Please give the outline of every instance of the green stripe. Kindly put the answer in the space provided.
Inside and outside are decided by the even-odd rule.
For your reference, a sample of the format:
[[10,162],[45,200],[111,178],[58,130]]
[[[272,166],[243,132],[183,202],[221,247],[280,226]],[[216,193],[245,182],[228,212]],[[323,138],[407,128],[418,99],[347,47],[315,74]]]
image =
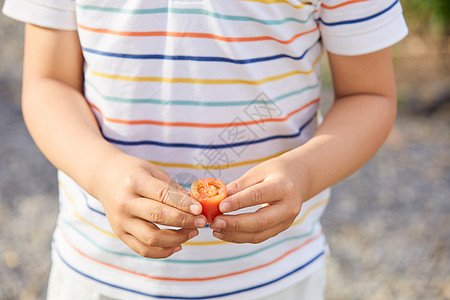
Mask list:
[[179,183],[179,185],[189,190],[191,186],[191,184],[187,184]]
[[203,101],[181,100],[164,100],[148,98],[136,98],[132,99],[130,98],[114,97],[103,95],[90,81],[86,79],[85,83],[89,86],[104,99],[109,101],[116,102],[136,104],[149,104],[172,105],[201,106],[212,106],[216,107],[237,106],[244,106],[252,104],[260,104],[275,103],[283,99],[296,95],[300,94],[308,90],[314,89],[319,87],[320,77],[318,82],[313,85],[281,95],[273,99],[267,100],[254,100],[232,101]]
[[315,228],[319,221],[314,221],[309,232],[301,235],[294,236],[284,239],[255,251],[240,255],[231,257],[217,259],[201,260],[190,260],[168,259],[153,259],[140,256],[136,254],[128,253],[124,253],[115,251],[105,248],[98,244],[92,239],[78,229],[72,224],[65,220],[63,222],[67,225],[97,248],[103,251],[114,255],[130,257],[134,258],[147,260],[151,260],[155,262],[173,263],[190,264],[195,264],[214,263],[235,260],[254,255],[263,251],[281,244],[292,240],[303,239],[312,236]]
[[169,8],[141,9],[127,9],[104,7],[84,5],[82,4],[77,4],[77,7],[84,10],[91,10],[107,12],[113,13],[132,14],[138,15],[147,14],[169,13],[178,14],[187,14],[204,15],[215,18],[220,19],[236,21],[251,21],[267,25],[278,25],[283,24],[289,22],[295,22],[303,24],[308,22],[314,13],[310,13],[306,19],[302,20],[290,17],[279,20],[263,20],[255,18],[243,16],[239,16],[227,15],[216,13],[207,10],[201,9],[191,9]]

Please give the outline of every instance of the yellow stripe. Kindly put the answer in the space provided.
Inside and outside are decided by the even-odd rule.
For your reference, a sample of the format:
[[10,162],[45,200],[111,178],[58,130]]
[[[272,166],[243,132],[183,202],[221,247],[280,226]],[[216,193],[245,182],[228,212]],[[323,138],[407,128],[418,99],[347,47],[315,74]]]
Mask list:
[[301,3],[297,5],[295,5],[286,0],[242,0],[240,1],[256,2],[265,4],[269,4],[284,3],[291,5],[292,7],[300,9],[306,6],[306,4],[311,4],[311,2]]
[[211,241],[199,242],[186,242],[181,245],[192,246],[208,246],[221,244],[225,244],[230,243],[225,241],[219,240],[215,241]]
[[329,197],[317,203],[308,208],[308,209],[301,218],[300,218],[291,225],[291,227],[295,226],[299,224],[304,221],[304,220],[309,213],[313,210],[321,206],[323,206],[327,204],[329,200]]
[[320,59],[320,54],[313,63],[311,69],[307,71],[293,71],[278,75],[265,78],[258,80],[229,79],[207,79],[185,78],[175,78],[153,77],[138,77],[122,75],[109,74],[95,71],[91,70],[91,73],[95,76],[102,78],[117,80],[137,82],[152,82],[175,83],[205,84],[241,84],[258,85],[296,75],[307,75],[312,73],[316,64]]
[[273,76],[258,80],[227,79],[206,79],[184,78],[174,78],[152,77],[136,77],[121,75],[108,74],[95,71],[91,71],[93,75],[103,78],[110,79],[126,81],[141,82],[152,82],[175,83],[205,84],[239,84],[258,85],[277,80],[285,78],[290,76],[302,74],[308,74],[312,73],[312,69],[308,71],[293,71],[275,76]]
[[283,151],[269,156],[257,159],[245,161],[226,164],[216,165],[199,165],[179,163],[170,163],[154,161],[148,161],[153,164],[164,167],[183,168],[197,169],[204,170],[218,170],[231,168],[246,165],[258,163],[265,161],[269,159],[274,158],[286,152],[287,151]]
[[97,230],[104,234],[114,238],[118,238],[117,237],[116,235],[101,228],[90,222],[79,215],[76,210],[76,205],[74,200],[73,199],[67,192],[64,185],[60,182],[58,183],[59,187],[61,187],[66,198],[71,202],[72,206],[72,211],[75,216],[81,221],[91,227],[92,227]]

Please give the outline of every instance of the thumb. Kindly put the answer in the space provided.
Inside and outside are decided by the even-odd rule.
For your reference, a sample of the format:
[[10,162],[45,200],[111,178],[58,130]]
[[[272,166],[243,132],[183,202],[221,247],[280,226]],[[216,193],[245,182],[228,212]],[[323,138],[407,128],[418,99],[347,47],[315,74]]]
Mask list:
[[175,181],[162,169],[150,163],[151,167],[147,169],[153,180],[139,180],[139,184],[136,185],[136,192],[144,197],[156,200],[162,203],[196,215],[200,214],[202,209],[200,203],[196,200],[190,197],[189,192]]
[[248,170],[245,174],[231,182],[227,184],[227,197],[231,196],[244,190],[254,185],[263,181],[264,179],[264,174],[261,172],[256,172],[252,169]]

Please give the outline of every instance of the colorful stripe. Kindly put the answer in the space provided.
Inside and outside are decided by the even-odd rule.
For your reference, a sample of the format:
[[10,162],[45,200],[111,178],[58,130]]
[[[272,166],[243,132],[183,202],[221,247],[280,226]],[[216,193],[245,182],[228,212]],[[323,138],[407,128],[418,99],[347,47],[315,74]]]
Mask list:
[[297,267],[291,271],[272,280],[256,285],[247,288],[236,290],[230,292],[217,294],[206,296],[184,297],[186,296],[173,296],[157,294],[152,294],[139,291],[98,279],[81,271],[66,261],[57,247],[55,247],[56,252],[58,256],[65,265],[74,271],[82,276],[102,284],[125,291],[149,297],[152,297],[160,299],[189,300],[199,299],[197,300],[216,298],[234,295],[256,289],[273,284],[298,272],[305,268],[320,258],[325,255],[325,251],[322,251],[305,263]]
[[274,140],[281,139],[293,139],[299,137],[303,131],[307,126],[311,124],[316,117],[316,112],[298,129],[298,131],[292,134],[282,134],[274,135],[259,139],[249,140],[241,142],[230,143],[220,144],[204,144],[182,143],[173,143],[157,141],[150,140],[130,141],[121,140],[112,138],[107,136],[102,132],[104,138],[111,143],[118,145],[127,146],[137,146],[148,145],[164,147],[177,148],[185,148],[208,149],[221,149],[252,145]]
[[184,100],[165,100],[149,98],[131,98],[115,97],[107,96],[99,91],[89,80],[85,79],[85,84],[94,90],[98,95],[105,100],[113,102],[117,102],[135,104],[148,104],[171,105],[198,106],[226,107],[235,106],[245,106],[255,104],[265,104],[276,103],[282,100],[290,97],[299,95],[307,91],[317,89],[320,85],[320,76],[316,83],[312,85],[303,87],[303,88],[289,92],[268,100],[258,100],[258,99],[238,101],[216,101],[212,100],[206,101]]
[[282,3],[283,4],[287,4],[297,9],[301,9],[308,5],[309,4],[311,4],[311,2],[307,2],[301,3],[297,5],[292,4],[292,3],[287,0],[242,0],[240,1],[255,2],[263,4],[278,4]]
[[106,216],[105,212],[100,210],[96,209],[90,205],[87,197],[84,193],[85,192],[80,190],[81,196],[82,194],[85,199],[86,205],[90,210],[99,214],[105,217],[106,217]]
[[99,244],[93,239],[79,230],[72,224],[66,220],[63,222],[70,227],[75,232],[86,240],[92,245],[103,252],[115,255],[128,257],[135,258],[141,260],[151,260],[154,262],[166,263],[189,264],[205,264],[223,262],[231,261],[240,259],[252,256],[270,249],[274,247],[290,241],[302,239],[311,237],[313,235],[315,228],[319,225],[319,221],[314,221],[311,226],[310,230],[306,233],[300,235],[292,236],[268,245],[253,251],[248,252],[243,254],[227,257],[212,259],[201,259],[185,260],[169,258],[163,259],[154,259],[143,257],[139,255],[132,253],[124,252],[120,252],[108,249],[104,247]]
[[293,60],[302,60],[305,56],[314,46],[319,45],[319,40],[316,40],[313,45],[308,48],[299,56],[293,56],[285,54],[279,54],[270,56],[253,58],[247,59],[233,59],[225,57],[205,56],[197,56],[175,55],[151,54],[140,54],[118,53],[109,52],[88,48],[82,48],[83,51],[89,53],[108,57],[112,57],[130,59],[157,60],[191,61],[210,62],[223,62],[237,64],[241,65],[275,60],[285,58]]
[[[176,14],[201,15],[231,21],[246,21],[255,22],[266,25],[279,25],[291,22],[296,22],[302,24],[307,23],[312,15],[311,12],[306,19],[302,20],[294,18],[286,18],[278,20],[266,20],[245,16],[227,15],[214,12],[203,9],[193,8],[167,8],[167,7],[148,9],[128,9],[87,5],[78,3],[76,5],[78,9],[114,13],[138,15],[157,14]],[[321,2],[321,7],[331,10],[343,7],[348,5],[370,1],[371,0],[351,0],[349,1],[343,2],[336,5],[328,5]],[[312,4],[309,2],[298,5],[303,8],[308,4]],[[266,1],[257,1],[260,2],[265,2],[265,4],[273,4],[276,2],[269,3]],[[283,0],[279,0],[279,3],[288,2]],[[251,1],[253,0],[246,0]]]
[[321,5],[323,8],[331,10],[346,6],[352,4],[366,2],[371,0],[351,0],[349,1],[343,2],[339,4],[335,5],[327,5],[322,2]]
[[102,78],[108,79],[125,81],[142,82],[150,82],[173,83],[182,83],[195,84],[216,85],[240,84],[255,85],[260,85],[271,82],[283,79],[289,77],[297,75],[307,75],[312,73],[314,69],[315,64],[319,61],[320,57],[314,62],[313,68],[309,70],[305,71],[291,71],[286,73],[257,80],[233,79],[208,79],[186,78],[171,78],[150,76],[140,77],[123,75],[109,74],[91,70],[91,73],[95,76]]
[[169,122],[153,120],[126,120],[114,118],[107,117],[100,108],[99,108],[92,103],[89,103],[90,107],[101,115],[102,119],[108,122],[113,123],[125,125],[152,125],[170,127],[185,127],[208,128],[226,128],[248,126],[263,123],[279,122],[283,122],[289,120],[292,116],[313,105],[319,102],[319,97],[302,106],[290,112],[283,117],[273,118],[262,118],[257,120],[243,121],[237,122],[215,123],[204,123],[182,122]]
[[200,15],[231,21],[255,22],[266,25],[281,25],[289,22],[293,22],[303,24],[309,22],[313,14],[314,13],[309,14],[306,19],[302,20],[290,17],[277,20],[266,20],[245,16],[239,16],[222,14],[209,11],[204,9],[191,8],[171,8],[163,7],[165,8],[143,9],[128,9],[105,7],[95,6],[89,5],[85,5],[77,3],[77,8],[84,10],[89,10],[106,12],[111,13],[132,14],[136,15],[157,14],[177,14]]
[[122,31],[106,29],[89,27],[84,25],[78,24],[78,28],[87,31],[103,34],[107,34],[123,36],[134,37],[169,37],[192,38],[211,39],[219,41],[228,42],[247,42],[270,41],[274,41],[283,44],[289,44],[293,42],[300,37],[317,31],[319,26],[316,26],[312,29],[302,32],[296,34],[287,40],[283,40],[270,36],[239,37],[226,37],[213,34],[206,33],[192,32],[178,32],[156,31],[130,32],[132,31]]
[[95,76],[102,78],[116,80],[136,82],[150,82],[173,83],[201,84],[210,85],[221,85],[236,84],[259,85],[279,80],[293,76],[298,75],[307,75],[312,74],[316,65],[320,60],[322,54],[319,54],[312,64],[311,69],[304,71],[296,70],[273,76],[266,77],[266,78],[256,80],[234,79],[214,79],[182,78],[170,78],[166,77],[146,76],[141,77],[135,76],[131,76],[114,74],[110,74],[91,70],[91,73]]
[[153,164],[161,167],[178,168],[194,169],[201,170],[222,170],[231,168],[260,163],[265,161],[279,156],[288,151],[282,151],[271,155],[256,159],[237,162],[230,162],[226,164],[207,165],[197,164],[175,163],[162,162],[158,161],[154,161],[148,160]]
[[315,236],[308,239],[299,245],[289,250],[280,256],[272,260],[260,265],[253,267],[229,273],[214,276],[204,277],[187,277],[183,278],[171,277],[153,276],[143,273],[137,272],[127,269],[111,264],[105,262],[94,258],[88,255],[76,247],[67,237],[63,230],[61,228],[61,233],[67,244],[77,253],[81,256],[95,263],[123,272],[131,274],[135,276],[143,277],[148,279],[164,281],[187,282],[195,282],[208,281],[215,280],[238,275],[243,274],[261,269],[267,267],[276,263],[280,261],[291,254],[299,250],[313,242],[323,236],[323,232],[321,231]]
[[291,226],[296,226],[303,222],[306,217],[314,210],[320,207],[324,206],[328,203],[329,199],[330,198],[325,198],[325,199],[317,203],[316,203],[308,208],[299,219],[294,222],[293,223]]
[[386,13],[394,7],[398,2],[399,4],[399,0],[395,0],[392,4],[385,9],[379,12],[369,16],[361,18],[331,22],[327,22],[320,18],[317,20],[319,21],[323,24],[327,26],[333,26],[346,25],[359,23],[368,21],[376,18]]
[[[94,28],[78,24],[78,28],[97,33],[102,33],[126,36],[170,36],[181,37],[204,38],[209,38],[229,42],[247,42],[252,41],[273,40],[280,43],[289,44],[302,35],[316,31],[317,27],[313,30],[298,34],[287,40],[280,40],[270,36],[254,37],[243,37],[239,38],[227,37],[223,37],[211,34],[201,33],[166,32],[162,31],[150,32],[130,32],[110,30],[106,29]],[[400,0],[395,0],[389,7],[379,12],[369,16],[361,18],[345,20],[334,22],[329,22],[325,21],[321,18],[315,20],[327,26],[335,26],[352,24],[364,22],[376,18],[392,9]],[[327,9],[336,9],[348,5],[367,1],[369,0],[354,0],[352,1],[348,1],[334,6],[330,6],[322,4],[323,7]],[[284,0],[241,0],[244,1],[250,1],[259,2],[267,4],[280,3],[285,2],[295,7],[297,7]],[[96,7],[96,9],[103,10],[115,10],[111,8],[106,8]],[[89,8],[94,9],[94,6]],[[305,5],[301,5],[303,8]]]

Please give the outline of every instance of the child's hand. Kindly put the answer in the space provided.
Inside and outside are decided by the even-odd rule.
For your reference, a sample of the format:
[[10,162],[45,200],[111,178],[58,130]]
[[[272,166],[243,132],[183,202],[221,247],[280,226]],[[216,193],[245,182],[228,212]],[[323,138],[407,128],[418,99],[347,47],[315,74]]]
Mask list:
[[214,231],[214,236],[225,241],[240,243],[259,243],[268,239],[289,228],[299,213],[302,205],[302,197],[301,188],[304,184],[299,177],[299,173],[292,169],[292,164],[279,158],[275,158],[258,165],[246,172],[242,177],[227,185],[228,193],[229,197],[223,200],[220,204],[220,210],[225,213],[237,210],[246,207],[263,204],[263,207],[253,213],[248,213],[236,215],[224,215],[216,217],[214,221],[210,226]]
[[[165,258],[182,249],[180,245],[198,234],[196,227],[205,227],[206,219],[200,215],[202,208],[200,204],[189,196],[187,191],[172,180],[168,174],[158,167],[144,160],[130,156],[121,154],[108,159],[109,163],[101,169],[95,179],[97,186],[95,194],[102,204],[109,222],[116,235],[135,252],[142,256],[152,258]],[[153,223],[179,227],[183,228],[178,230],[160,229]]]

